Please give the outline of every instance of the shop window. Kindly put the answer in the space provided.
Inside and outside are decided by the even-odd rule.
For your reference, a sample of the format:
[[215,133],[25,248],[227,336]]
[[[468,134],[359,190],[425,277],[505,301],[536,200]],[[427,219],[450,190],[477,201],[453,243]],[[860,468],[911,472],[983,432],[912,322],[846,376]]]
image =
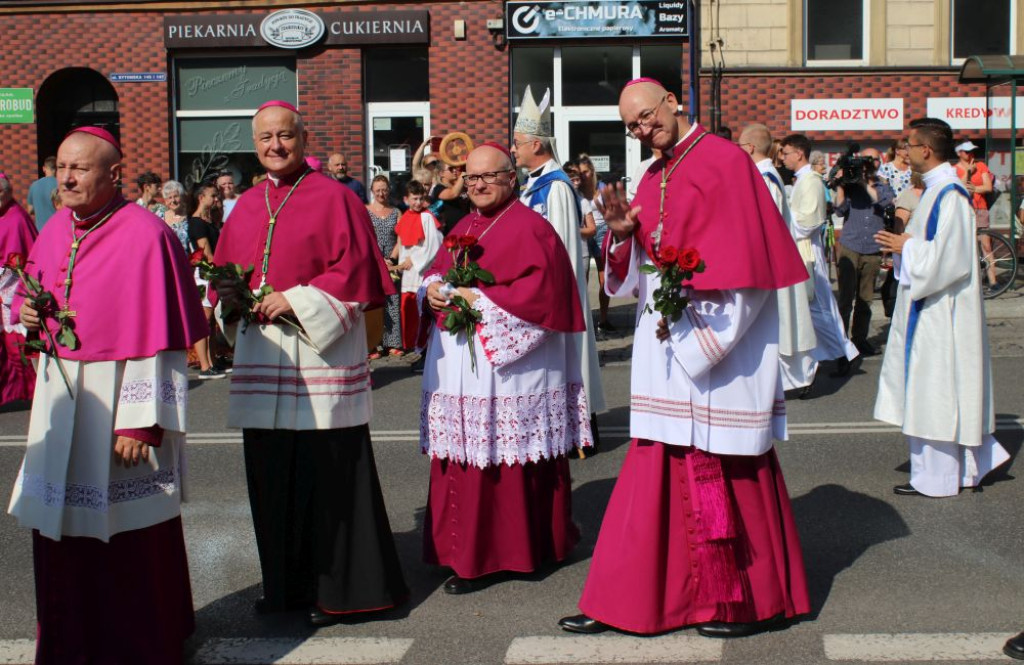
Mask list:
[[868,0],[805,0],[805,59],[808,64],[858,63],[866,61],[867,11]]
[[527,85],[531,86],[532,91],[537,100],[543,95],[545,90],[554,88],[554,48],[548,47],[517,47],[512,50],[511,67],[512,106],[517,109],[521,106],[523,93]]
[[562,81],[562,104],[566,106],[584,106],[617,105],[619,94],[626,83],[633,78],[632,71],[633,46],[607,46],[603,47],[583,46],[575,47],[561,47]]
[[640,45],[640,76],[653,78],[665,85],[667,89],[682,99],[682,64],[683,48],[680,44],[653,45]]
[[295,58],[289,57],[233,57],[181,58],[175,61],[175,85],[177,164],[178,178],[187,188],[211,179],[222,171],[231,171],[243,189],[249,185],[253,176],[261,170],[252,143],[251,118],[257,108],[266,101],[278,99],[298,104]]
[[363,63],[364,68],[363,79],[365,85],[367,102],[387,102],[430,101],[428,54],[427,47],[407,47],[385,48],[375,47],[364,50]]
[[1013,53],[1011,36],[1014,30],[1014,9],[1012,0],[952,0],[952,57],[954,62],[960,62],[969,56]]

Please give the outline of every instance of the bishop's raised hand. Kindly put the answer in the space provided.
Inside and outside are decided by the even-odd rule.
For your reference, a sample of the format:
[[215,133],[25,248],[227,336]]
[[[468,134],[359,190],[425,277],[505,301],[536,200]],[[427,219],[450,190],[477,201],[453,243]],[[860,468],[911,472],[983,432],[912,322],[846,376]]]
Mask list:
[[640,207],[630,207],[626,194],[625,185],[620,181],[602,189],[601,196],[603,203],[598,204],[607,225],[618,240],[623,240],[631,235],[634,231],[637,223]]

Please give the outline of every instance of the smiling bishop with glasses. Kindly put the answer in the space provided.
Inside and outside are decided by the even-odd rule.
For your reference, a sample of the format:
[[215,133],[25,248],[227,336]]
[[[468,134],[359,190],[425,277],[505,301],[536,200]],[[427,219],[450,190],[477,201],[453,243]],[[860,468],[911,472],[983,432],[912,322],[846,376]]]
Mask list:
[[[580,538],[572,519],[569,455],[573,448],[592,445],[588,406],[573,335],[585,329],[570,259],[554,230],[541,216],[516,200],[516,175],[509,150],[495,143],[484,143],[469,154],[464,177],[470,199],[477,211],[458,222],[428,273],[419,293],[426,321],[434,323],[426,353],[421,414],[421,448],[431,459],[428,501],[424,524],[424,556],[427,563],[449,567],[454,573],[444,584],[445,593],[468,593],[498,580],[494,573],[536,571],[544,562],[564,560]],[[443,328],[451,303],[464,299],[479,317],[475,335],[453,334]],[[472,261],[494,278],[470,287],[449,284],[449,269]]]
[[[738,147],[680,116],[677,97],[651,78],[629,82],[621,94],[619,109],[627,128],[646,146],[664,154],[646,170],[630,209],[621,183],[605,190],[605,218],[614,238],[607,249],[606,288],[611,296],[630,297],[639,290],[639,306],[632,362],[630,447],[606,511],[579,606],[583,613],[561,619],[564,630],[593,634],[611,627],[648,635],[695,624],[704,636],[727,637],[751,634],[810,610],[801,549],[789,499],[772,441],[786,438],[786,420],[779,366],[777,290],[808,278],[786,225],[755,165]],[[689,302],[672,322],[654,310],[660,306],[653,294],[672,254],[689,255],[696,249],[707,268],[683,283]]]

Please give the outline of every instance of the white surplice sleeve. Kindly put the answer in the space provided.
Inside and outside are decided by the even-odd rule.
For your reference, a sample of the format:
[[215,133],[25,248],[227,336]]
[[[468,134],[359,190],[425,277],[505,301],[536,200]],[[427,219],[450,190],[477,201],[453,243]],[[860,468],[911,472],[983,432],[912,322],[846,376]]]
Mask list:
[[543,327],[523,320],[501,308],[476,288],[472,290],[478,297],[472,307],[480,312],[483,318],[477,325],[477,334],[490,364],[495,367],[502,367],[522,358],[540,346],[553,332]]
[[690,377],[695,379],[702,376],[722,360],[739,341],[754,322],[769,297],[774,297],[774,291],[758,289],[741,289],[717,291],[691,291],[691,302],[678,321],[670,325],[671,343],[673,355]]
[[283,294],[291,306],[298,320],[304,329],[310,345],[319,353],[325,350],[351,330],[363,315],[363,303],[344,302],[315,287],[299,285],[286,290]]
[[114,426],[114,430],[143,429],[157,425],[167,431],[184,433],[186,429],[186,415],[188,384],[185,351],[159,351],[155,356],[122,361],[124,365],[117,405]]
[[976,244],[975,229],[972,218],[973,214],[968,201],[963,197],[950,192],[942,201],[934,238],[930,241],[920,238],[911,238],[904,244],[900,269],[901,280],[906,278],[910,288],[909,296],[915,301],[945,290],[961,280],[969,279],[972,271],[977,269],[977,261],[974,254]]
[[[825,221],[825,216],[820,204],[820,197],[817,190],[817,184],[812,180],[806,183],[801,182],[794,186],[794,190],[790,206],[790,210],[794,220],[797,233],[803,238],[811,236],[813,232],[817,231]],[[803,177],[809,179],[815,177],[809,174]]]
[[617,240],[613,237],[609,243],[605,258],[605,293],[611,297],[633,297],[639,285],[639,274],[640,257],[637,253],[643,251],[641,243],[635,241],[634,236],[621,241]]

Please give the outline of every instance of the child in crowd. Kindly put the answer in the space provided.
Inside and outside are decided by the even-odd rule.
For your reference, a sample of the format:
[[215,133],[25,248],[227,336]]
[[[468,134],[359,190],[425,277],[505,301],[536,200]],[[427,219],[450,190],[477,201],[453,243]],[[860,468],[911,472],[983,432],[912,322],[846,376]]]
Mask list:
[[427,189],[420,181],[412,180],[407,184],[404,201],[408,209],[399,219],[395,227],[397,242],[391,258],[397,258],[396,270],[401,272],[401,299],[400,303],[402,340],[403,348],[411,351],[416,345],[419,322],[416,294],[423,280],[423,276],[430,266],[440,248],[443,239],[438,220],[428,209]]

